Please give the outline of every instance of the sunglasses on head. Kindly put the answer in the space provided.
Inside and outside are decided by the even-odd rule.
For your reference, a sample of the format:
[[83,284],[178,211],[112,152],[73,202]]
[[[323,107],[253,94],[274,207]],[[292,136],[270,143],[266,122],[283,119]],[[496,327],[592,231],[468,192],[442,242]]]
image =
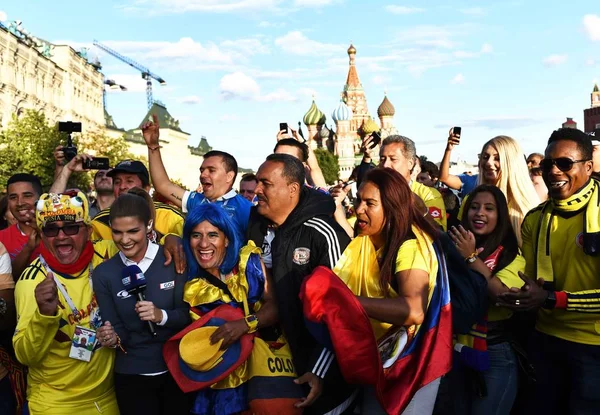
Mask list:
[[78,234],[81,227],[80,224],[75,223],[73,224],[68,224],[61,227],[52,225],[41,228],[43,233],[47,237],[54,237],[58,236],[59,232],[62,230],[64,234],[68,236],[72,236]]
[[591,161],[587,159],[581,160],[572,160],[568,158],[564,157],[552,159],[544,159],[540,161],[540,167],[544,172],[549,172],[555,164],[560,171],[565,172],[570,171],[575,163]]

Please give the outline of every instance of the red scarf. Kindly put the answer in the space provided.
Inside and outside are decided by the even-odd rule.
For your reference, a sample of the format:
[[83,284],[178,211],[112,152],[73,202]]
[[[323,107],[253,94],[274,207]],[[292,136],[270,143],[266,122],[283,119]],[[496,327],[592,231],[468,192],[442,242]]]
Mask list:
[[53,271],[73,276],[77,275],[90,264],[94,254],[94,249],[91,241],[87,241],[81,254],[75,262],[70,264],[61,264],[46,247],[43,243],[40,243],[40,255],[42,255],[44,259]]

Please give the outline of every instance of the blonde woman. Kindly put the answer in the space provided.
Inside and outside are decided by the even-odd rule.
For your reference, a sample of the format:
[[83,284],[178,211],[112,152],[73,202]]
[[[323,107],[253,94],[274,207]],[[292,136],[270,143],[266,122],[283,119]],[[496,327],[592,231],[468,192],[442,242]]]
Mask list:
[[[521,147],[513,138],[506,136],[498,136],[485,143],[479,157],[479,173],[474,187],[483,184],[497,186],[502,192],[508,201],[509,212],[512,224],[519,241],[519,247],[521,243],[521,224],[526,214],[540,203],[539,197],[529,177],[529,171]],[[463,186],[463,177],[449,174],[450,155],[454,146],[457,145],[460,137],[451,130],[445,154],[440,167],[440,181],[449,187],[457,190],[462,188],[464,195],[468,195]],[[462,208],[458,215],[462,218]]]

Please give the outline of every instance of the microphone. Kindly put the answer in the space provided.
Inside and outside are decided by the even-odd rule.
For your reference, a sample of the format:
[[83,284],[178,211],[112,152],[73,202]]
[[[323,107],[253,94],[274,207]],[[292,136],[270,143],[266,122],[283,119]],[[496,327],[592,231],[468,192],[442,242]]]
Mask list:
[[[144,293],[146,289],[146,282],[145,277],[141,269],[136,265],[131,265],[122,270],[122,282],[126,291],[131,295],[137,296],[138,301],[144,301],[145,299]],[[157,336],[155,329],[153,321],[147,321],[149,329],[152,336]]]

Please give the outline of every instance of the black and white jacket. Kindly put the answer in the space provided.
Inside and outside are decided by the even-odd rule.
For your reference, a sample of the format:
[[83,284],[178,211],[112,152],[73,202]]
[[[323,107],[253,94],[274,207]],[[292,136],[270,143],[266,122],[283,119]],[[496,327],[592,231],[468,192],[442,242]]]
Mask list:
[[[279,310],[280,322],[290,345],[296,370],[299,376],[309,371],[324,379],[325,385],[323,393],[316,403],[305,410],[304,414],[340,414],[351,404],[355,388],[345,383],[337,365],[336,358],[332,351],[318,344],[306,328],[299,293],[303,281],[318,266],[325,266],[332,269],[351,239],[332,217],[335,210],[335,204],[331,196],[310,188],[304,187],[299,203],[282,226],[275,229],[275,236],[271,243],[272,270]],[[247,237],[258,246],[262,246],[270,223],[258,214],[254,207],[251,212]]]

